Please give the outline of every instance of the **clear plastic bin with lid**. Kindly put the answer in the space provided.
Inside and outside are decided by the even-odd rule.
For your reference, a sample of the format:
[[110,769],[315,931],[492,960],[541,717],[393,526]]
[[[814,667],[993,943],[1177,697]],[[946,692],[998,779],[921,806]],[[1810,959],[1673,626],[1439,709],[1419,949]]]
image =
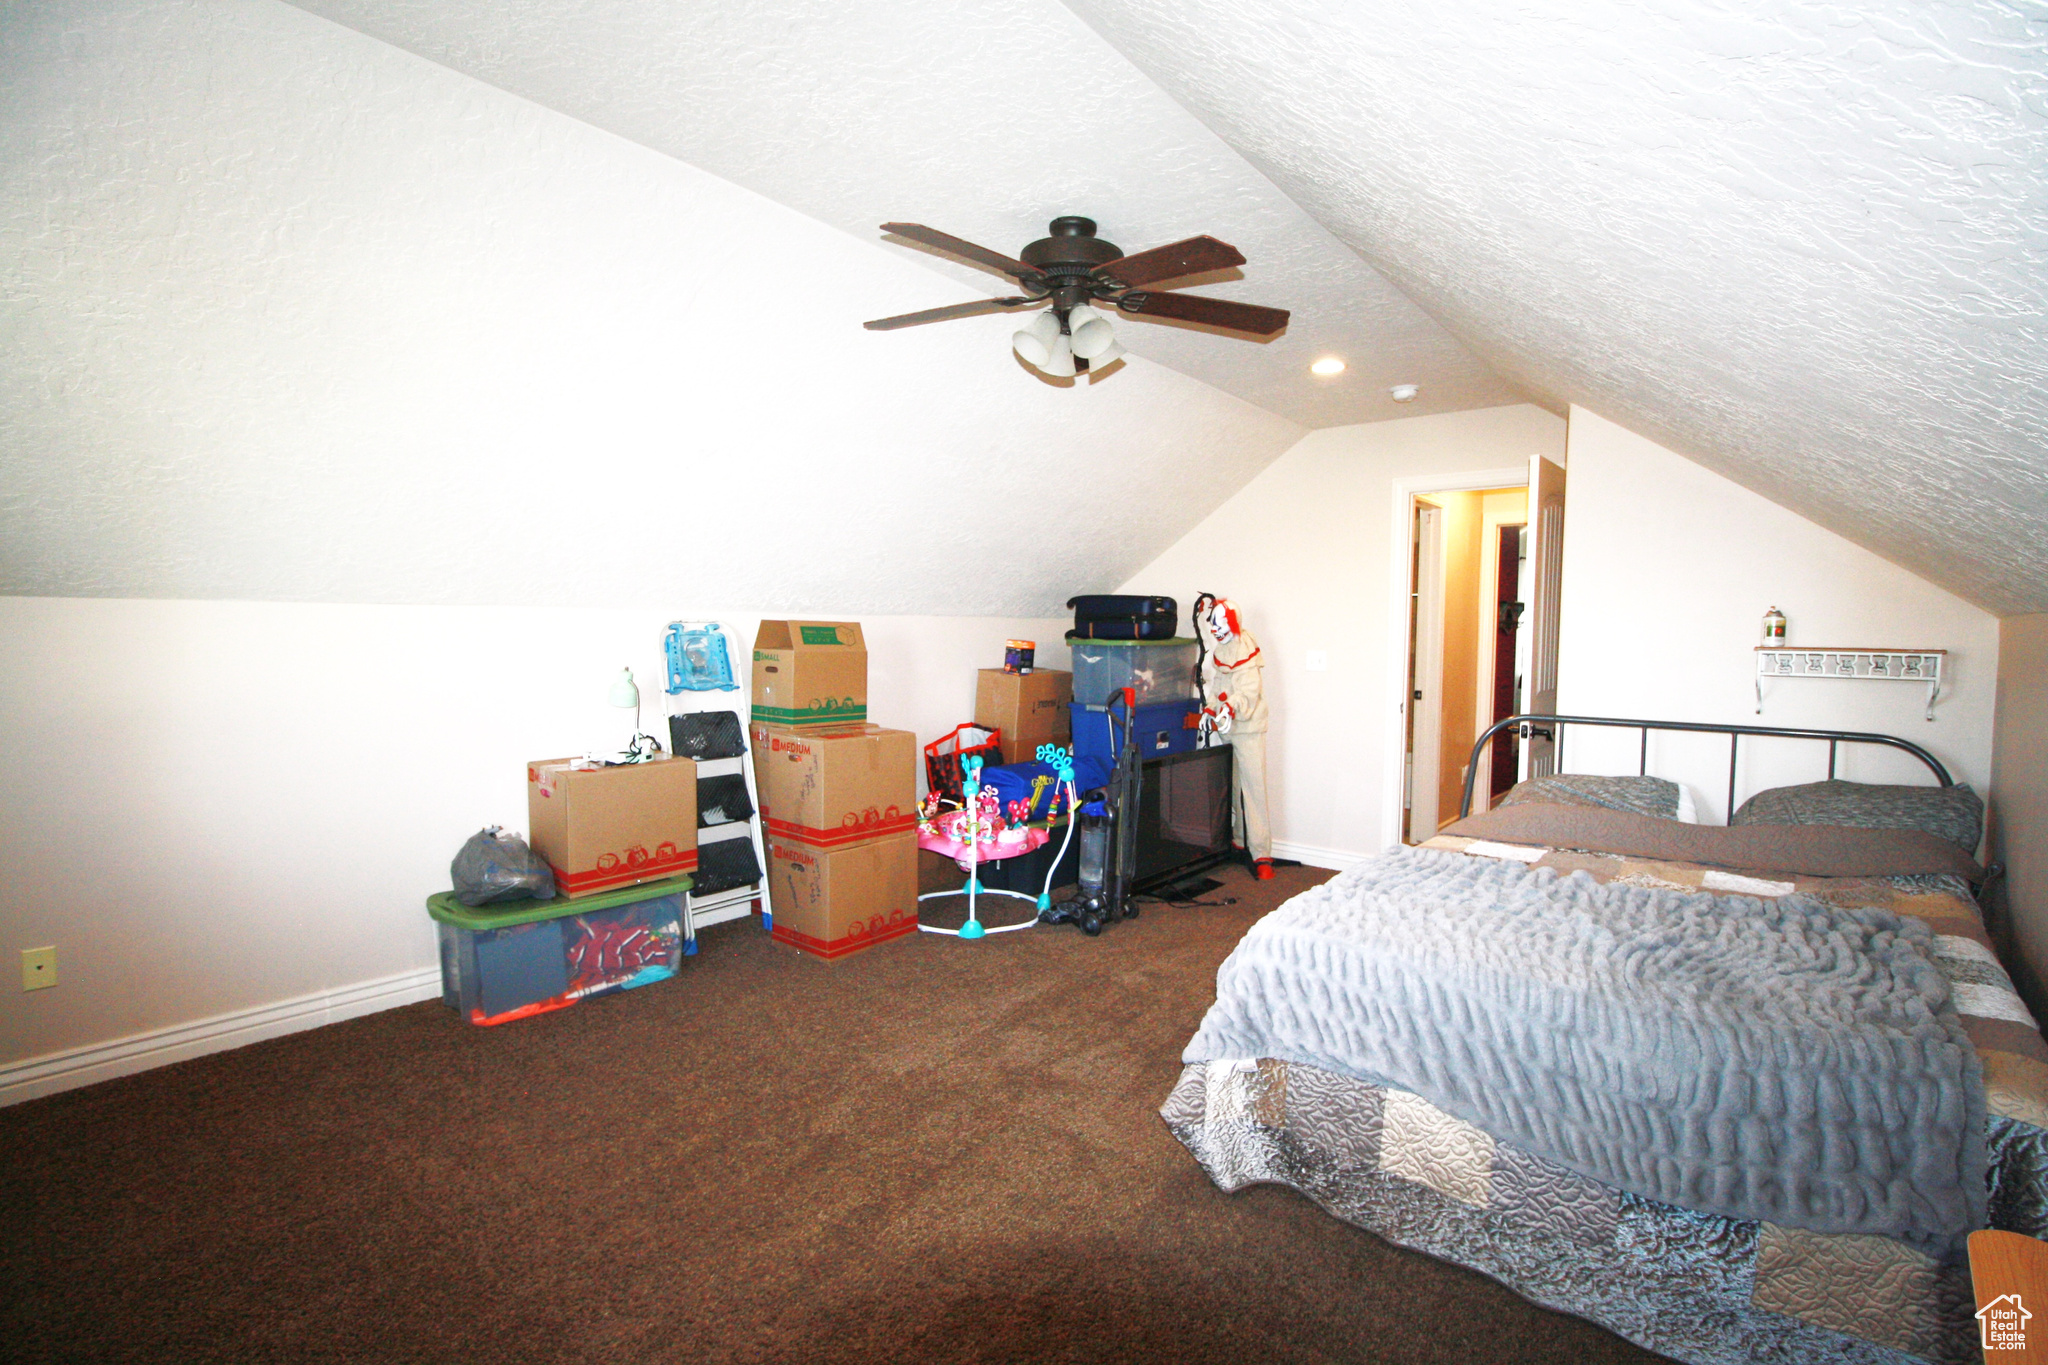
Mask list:
[[1188,638],[1148,641],[1111,641],[1070,638],[1074,704],[1100,709],[1115,693],[1126,687],[1136,690],[1135,705],[1145,706],[1194,700],[1198,695],[1195,675],[1199,648],[1196,640]]

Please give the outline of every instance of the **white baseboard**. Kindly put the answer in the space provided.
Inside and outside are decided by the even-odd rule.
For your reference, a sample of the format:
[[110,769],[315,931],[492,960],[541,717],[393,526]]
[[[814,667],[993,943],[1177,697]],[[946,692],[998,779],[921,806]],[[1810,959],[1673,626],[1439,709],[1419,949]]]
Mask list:
[[1297,860],[1309,866],[1340,871],[1346,871],[1367,861],[1373,854],[1331,849],[1277,840],[1272,844],[1275,856]]
[[441,992],[439,966],[414,970],[103,1042],[0,1065],[0,1107],[183,1060],[420,1001],[438,998]]

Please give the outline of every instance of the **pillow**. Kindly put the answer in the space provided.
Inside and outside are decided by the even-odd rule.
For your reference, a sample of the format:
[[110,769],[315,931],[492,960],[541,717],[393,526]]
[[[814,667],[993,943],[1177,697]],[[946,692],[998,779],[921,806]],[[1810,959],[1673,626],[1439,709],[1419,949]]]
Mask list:
[[1823,782],[1768,789],[1749,798],[1732,817],[1731,824],[1795,824],[1841,826],[1874,829],[1918,830],[1936,835],[1973,857],[1983,834],[1984,806],[1975,792],[1966,785],[1942,787],[1866,784],[1833,779]]
[[1684,794],[1678,783],[1659,778],[1643,776],[1607,776],[1572,774],[1533,778],[1516,784],[1494,804],[1496,809],[1523,803],[1537,803],[1606,808],[1666,819],[1678,819]]

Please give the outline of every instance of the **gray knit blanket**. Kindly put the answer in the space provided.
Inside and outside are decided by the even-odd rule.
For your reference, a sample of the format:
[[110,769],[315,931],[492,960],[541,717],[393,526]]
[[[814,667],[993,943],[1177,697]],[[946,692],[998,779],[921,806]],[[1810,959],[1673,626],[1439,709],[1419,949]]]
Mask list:
[[1764,899],[1594,882],[1589,876],[1446,852],[1403,848],[1292,899],[1254,925],[1218,971],[1217,999],[1183,1056],[1189,1062],[1275,1057],[1409,1090],[1493,1135],[1601,1182],[1682,1208],[1817,1230],[1944,1240],[1985,1224],[1984,1091],[1977,1057],[1956,1016],[1925,925],[1881,910],[1838,908],[1802,894]]

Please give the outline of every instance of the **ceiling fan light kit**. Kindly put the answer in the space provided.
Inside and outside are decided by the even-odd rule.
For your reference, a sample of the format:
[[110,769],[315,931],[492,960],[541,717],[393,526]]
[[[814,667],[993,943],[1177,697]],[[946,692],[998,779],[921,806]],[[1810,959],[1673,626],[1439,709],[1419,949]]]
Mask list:
[[1048,360],[1037,368],[1049,376],[1056,378],[1073,378],[1085,365],[1086,361],[1078,361],[1072,350],[1069,336],[1062,334],[1054,338]]
[[1044,369],[1050,359],[1053,342],[1061,335],[1060,321],[1057,316],[1049,311],[1039,313],[1027,324],[1013,335],[1013,347],[1018,355],[1036,368]]
[[1130,256],[1096,236],[1096,224],[1088,218],[1069,214],[1052,220],[1047,237],[1034,241],[1013,258],[919,224],[884,223],[881,230],[1011,277],[1026,292],[870,321],[864,327],[881,331],[1050,303],[1051,307],[1013,334],[1012,345],[1019,357],[1048,376],[1066,379],[1124,354],[1108,318],[1094,306],[1098,304],[1135,316],[1188,322],[1266,338],[1286,328],[1290,314],[1284,310],[1140,287],[1240,265],[1246,260],[1235,248],[1212,237],[1198,236]]
[[1114,332],[1107,318],[1090,305],[1081,305],[1069,313],[1069,330],[1073,352],[1078,357],[1092,361],[1099,359],[1117,343]]

